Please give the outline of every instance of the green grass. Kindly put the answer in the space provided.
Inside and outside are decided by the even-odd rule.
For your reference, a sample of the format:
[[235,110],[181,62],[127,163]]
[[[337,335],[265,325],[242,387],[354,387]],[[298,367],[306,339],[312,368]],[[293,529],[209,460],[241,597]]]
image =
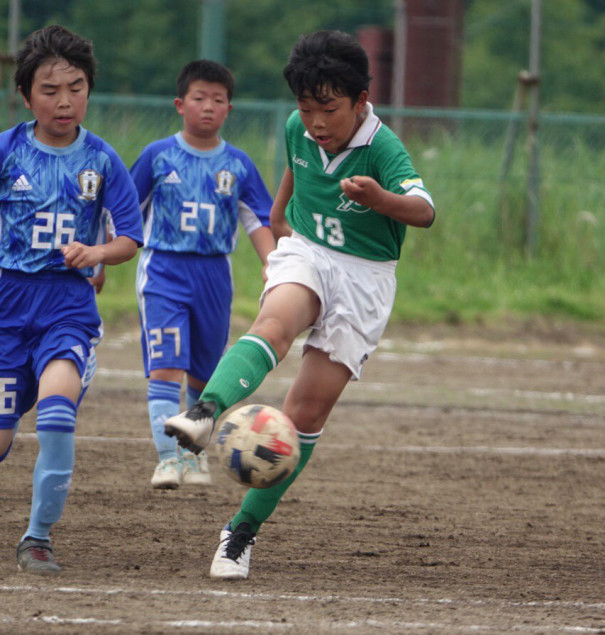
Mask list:
[[[602,126],[564,121],[543,121],[540,128],[540,200],[537,251],[530,257],[524,248],[525,232],[527,155],[525,129],[520,127],[511,169],[504,183],[500,179],[507,122],[494,115],[493,121],[484,115],[475,119],[452,122],[430,134],[415,134],[412,122],[405,120],[404,140],[415,165],[433,196],[438,210],[437,221],[430,230],[409,229],[397,272],[399,288],[391,321],[470,323],[537,317],[605,324],[605,179],[605,157]],[[111,143],[129,167],[147,143],[178,131],[181,122],[168,98],[148,103],[141,101],[128,106],[108,99],[90,104],[85,126]],[[236,108],[225,126],[226,139],[250,153],[270,187],[280,180],[280,163],[275,156],[284,132],[270,109]],[[248,240],[243,236],[233,259],[235,290],[233,313],[248,319],[255,317],[262,285],[259,262]],[[136,297],[134,288],[136,261],[108,268],[106,286],[98,301],[105,321],[111,323],[136,316]]]
[[[540,132],[540,200],[537,249],[530,257],[524,245],[525,233],[527,156],[525,130],[520,130],[511,169],[503,182],[500,178],[507,121],[462,121],[426,136],[406,127],[405,141],[416,168],[434,197],[438,212],[435,225],[429,230],[409,229],[397,272],[399,288],[391,321],[470,323],[537,317],[605,323],[605,216],[602,211],[605,198],[605,156],[597,135],[593,141],[590,129],[542,125]],[[179,129],[173,110],[125,113],[121,110],[104,108],[90,114],[89,127],[109,140],[130,165],[147,142]],[[268,114],[247,115],[238,120],[235,113],[228,129],[228,140],[249,152],[269,184],[277,182],[279,162],[275,160],[277,131],[272,128]],[[257,256],[244,235],[233,258],[235,290],[233,312],[249,320],[256,315],[262,284]],[[135,263],[108,268],[108,282],[98,301],[105,319],[109,322],[137,312],[134,289]]]

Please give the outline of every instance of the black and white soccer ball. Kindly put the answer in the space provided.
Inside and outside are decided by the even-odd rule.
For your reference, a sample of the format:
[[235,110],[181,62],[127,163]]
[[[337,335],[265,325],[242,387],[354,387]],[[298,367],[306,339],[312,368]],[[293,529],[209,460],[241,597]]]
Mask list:
[[280,483],[291,475],[299,462],[300,454],[300,446],[297,431],[291,420],[278,409],[266,405],[255,404],[244,406],[227,415],[220,428],[216,440],[220,464],[230,477],[246,487],[264,489]]

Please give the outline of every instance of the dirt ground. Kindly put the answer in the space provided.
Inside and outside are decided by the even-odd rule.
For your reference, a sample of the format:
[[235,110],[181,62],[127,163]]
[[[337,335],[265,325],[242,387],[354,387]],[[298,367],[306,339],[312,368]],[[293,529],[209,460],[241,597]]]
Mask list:
[[[367,364],[362,381],[350,384],[334,411],[308,467],[263,529],[253,550],[250,580],[228,583],[209,579],[208,572],[221,528],[235,510],[244,491],[219,470],[213,448],[209,455],[215,484],[205,489],[152,490],[149,481],[156,461],[146,413],[146,383],[142,375],[136,328],[107,334],[99,349],[99,370],[78,416],[76,469],[66,513],[53,532],[56,557],[64,569],[60,577],[42,578],[16,572],[15,547],[27,524],[33,467],[37,450],[32,413],[24,418],[12,453],[0,467],[3,483],[0,510],[0,633],[379,633],[605,633],[605,328],[578,328],[534,323],[496,330],[480,327],[390,328],[379,350]],[[296,345],[287,360],[270,376],[250,401],[278,406],[295,373],[301,346]]]

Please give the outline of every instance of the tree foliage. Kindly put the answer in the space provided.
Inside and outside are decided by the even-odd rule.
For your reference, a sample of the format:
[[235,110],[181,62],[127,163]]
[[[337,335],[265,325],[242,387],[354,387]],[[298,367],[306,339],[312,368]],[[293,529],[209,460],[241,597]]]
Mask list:
[[[93,40],[99,63],[97,88],[100,92],[173,95],[176,73],[185,62],[200,56],[201,0],[155,0],[84,2],[73,0],[22,0],[21,36],[52,22],[60,23]],[[393,26],[394,0],[304,0],[224,0],[226,61],[236,76],[238,98],[291,98],[281,74],[290,49],[301,33],[323,28],[336,28],[355,33],[364,25]],[[541,108],[556,111],[603,112],[605,108],[605,75],[602,62],[605,46],[605,0],[542,0]],[[466,5],[460,104],[465,107],[506,109],[510,107],[519,72],[528,67],[531,0],[464,0]],[[7,35],[10,0],[0,0],[0,32]],[[0,51],[7,48],[0,42]]]
[[[605,112],[605,75],[603,68],[605,41],[605,0],[587,0],[570,2],[566,0],[548,0],[542,2],[540,96],[542,108],[554,111]],[[467,8],[463,67],[462,101],[467,107],[506,108],[512,101],[519,71],[528,68],[531,15],[531,0],[511,0],[505,4],[498,0],[473,0]]]

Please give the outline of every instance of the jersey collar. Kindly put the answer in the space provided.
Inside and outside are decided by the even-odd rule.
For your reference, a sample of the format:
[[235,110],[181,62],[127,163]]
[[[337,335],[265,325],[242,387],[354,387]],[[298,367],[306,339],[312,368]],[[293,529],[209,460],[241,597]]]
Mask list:
[[29,141],[38,149],[49,154],[60,155],[68,154],[79,148],[83,143],[87,133],[87,131],[84,127],[80,125],[78,135],[74,141],[70,145],[58,147],[45,144],[40,141],[35,137],[34,128],[36,122],[35,120],[26,123],[26,134]]
[[[324,149],[318,146],[318,149],[322,160],[324,171],[328,174],[332,174],[347,157],[357,148],[371,145],[375,136],[382,124],[381,120],[375,114],[371,103],[367,101],[363,114],[364,120],[360,127],[350,141],[346,149],[336,155],[331,160]],[[312,140],[314,138],[305,130],[304,136]]]
[[212,149],[207,151],[200,150],[195,148],[185,141],[183,137],[181,131],[175,133],[175,137],[179,146],[184,150],[189,153],[195,156],[202,157],[210,157],[218,154],[222,152],[225,147],[226,143],[224,139],[221,139],[219,145]]
[[362,124],[347,146],[347,148],[353,148],[371,145],[372,141],[382,124],[381,120],[375,114],[371,103],[367,102],[363,113],[364,119]]

